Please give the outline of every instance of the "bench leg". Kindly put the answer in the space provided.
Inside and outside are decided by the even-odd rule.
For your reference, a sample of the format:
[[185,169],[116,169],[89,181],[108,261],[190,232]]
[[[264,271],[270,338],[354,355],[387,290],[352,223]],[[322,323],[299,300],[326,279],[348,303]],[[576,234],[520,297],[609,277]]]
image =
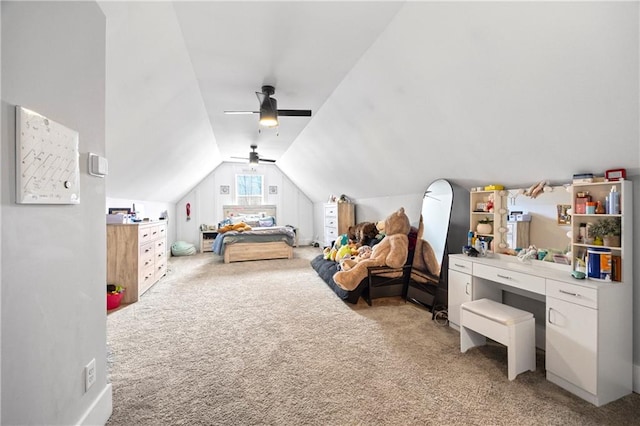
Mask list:
[[515,379],[517,375],[528,370],[531,371],[536,371],[535,336],[535,322],[532,318],[531,320],[516,324],[509,327],[508,362],[508,379],[511,381]]
[[460,326],[460,348],[462,353],[464,353],[469,349],[477,346],[481,346],[486,344],[486,337],[483,335],[461,325]]

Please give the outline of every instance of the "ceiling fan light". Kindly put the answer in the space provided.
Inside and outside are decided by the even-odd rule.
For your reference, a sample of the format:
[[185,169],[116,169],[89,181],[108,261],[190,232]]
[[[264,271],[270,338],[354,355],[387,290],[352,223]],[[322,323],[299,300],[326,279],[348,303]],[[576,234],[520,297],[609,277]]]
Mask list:
[[277,117],[274,116],[276,115],[270,114],[271,115],[261,112],[260,117],[260,122],[259,120],[260,125],[267,127],[276,127],[278,124]]
[[277,110],[277,100],[273,98],[266,97],[263,101],[260,107],[260,117],[259,124],[267,127],[274,127],[278,125]]

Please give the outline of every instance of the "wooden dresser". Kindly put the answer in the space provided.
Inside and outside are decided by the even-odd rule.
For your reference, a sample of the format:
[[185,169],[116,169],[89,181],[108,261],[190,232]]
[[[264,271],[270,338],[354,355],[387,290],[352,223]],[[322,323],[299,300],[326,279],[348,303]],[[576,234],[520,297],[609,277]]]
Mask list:
[[166,274],[167,262],[167,233],[166,222],[151,222],[147,223],[123,224],[107,224],[107,284],[116,284],[125,288],[122,302],[126,304],[136,302],[141,295]]
[[355,225],[355,205],[352,203],[326,203],[324,206],[324,245],[329,246],[338,236],[347,232],[349,227]]

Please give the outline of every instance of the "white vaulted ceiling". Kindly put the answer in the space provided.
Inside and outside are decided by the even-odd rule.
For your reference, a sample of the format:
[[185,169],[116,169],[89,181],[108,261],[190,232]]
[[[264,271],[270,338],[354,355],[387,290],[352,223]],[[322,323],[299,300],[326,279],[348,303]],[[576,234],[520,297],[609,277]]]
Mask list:
[[[490,182],[516,186],[544,179],[564,183],[577,171],[600,171],[619,166],[637,174],[640,162],[638,135],[638,6],[636,2],[487,2],[239,1],[113,2],[99,2],[107,18],[107,155],[110,163],[107,196],[173,202],[195,186],[222,161],[247,156],[250,144],[257,144],[260,156],[277,159],[276,165],[314,201],[324,200],[328,194],[344,193],[356,199],[418,193],[432,180],[446,177],[469,187]],[[224,115],[223,110],[254,110],[259,106],[255,93],[265,84],[275,85],[279,109],[312,109],[313,117],[281,117],[279,129],[258,131],[257,115]]]

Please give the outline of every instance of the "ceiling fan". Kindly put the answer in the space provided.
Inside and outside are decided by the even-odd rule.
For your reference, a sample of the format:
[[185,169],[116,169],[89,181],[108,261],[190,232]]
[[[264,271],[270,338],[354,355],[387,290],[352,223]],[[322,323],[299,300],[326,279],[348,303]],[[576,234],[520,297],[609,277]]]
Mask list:
[[264,85],[261,92],[256,92],[259,101],[260,107],[259,111],[224,111],[225,114],[259,114],[260,118],[259,123],[266,127],[275,127],[279,125],[278,118],[280,116],[297,116],[310,117],[313,111],[309,110],[277,109],[277,100],[271,96],[275,94],[275,87],[268,85]]
[[277,162],[275,161],[277,160],[260,158],[258,153],[256,151],[257,147],[258,146],[254,144],[250,146],[252,150],[249,154],[249,158],[239,157],[230,157],[233,158],[240,159],[249,160],[249,164],[257,164],[260,162],[273,163]]

